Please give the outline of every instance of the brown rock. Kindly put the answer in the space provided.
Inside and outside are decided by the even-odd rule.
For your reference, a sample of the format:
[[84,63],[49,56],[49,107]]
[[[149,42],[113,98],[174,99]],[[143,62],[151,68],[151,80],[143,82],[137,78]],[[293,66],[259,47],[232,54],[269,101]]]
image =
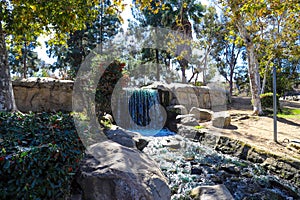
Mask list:
[[82,193],[83,199],[96,200],[106,200],[110,199],[121,200],[129,199],[136,200],[142,199],[149,200],[169,200],[171,196],[171,193],[167,183],[167,180],[157,165],[148,155],[144,154],[137,150],[122,146],[113,142],[105,141],[105,142],[94,144],[89,148],[89,152],[86,157],[82,162],[79,172],[79,175],[76,179],[82,189]]

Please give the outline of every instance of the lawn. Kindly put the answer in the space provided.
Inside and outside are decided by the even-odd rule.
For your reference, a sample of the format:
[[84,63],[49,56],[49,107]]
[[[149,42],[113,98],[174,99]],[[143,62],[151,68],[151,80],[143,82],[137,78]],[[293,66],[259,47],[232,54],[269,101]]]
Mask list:
[[282,112],[278,113],[277,116],[283,118],[287,118],[300,119],[300,109],[299,109],[284,108],[283,107]]

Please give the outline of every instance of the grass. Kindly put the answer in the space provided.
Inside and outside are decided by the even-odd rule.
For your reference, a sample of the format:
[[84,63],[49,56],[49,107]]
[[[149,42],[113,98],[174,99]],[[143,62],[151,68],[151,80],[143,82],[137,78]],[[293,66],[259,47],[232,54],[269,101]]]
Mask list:
[[276,116],[283,118],[289,118],[300,119],[300,109],[299,109],[283,108],[281,113],[277,113],[279,114]]

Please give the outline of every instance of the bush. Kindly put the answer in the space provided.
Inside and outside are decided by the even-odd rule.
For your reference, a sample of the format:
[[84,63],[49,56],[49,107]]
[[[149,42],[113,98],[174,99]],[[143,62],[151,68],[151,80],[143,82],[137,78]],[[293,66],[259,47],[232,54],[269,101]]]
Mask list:
[[[261,103],[263,109],[269,108],[273,108],[273,93],[265,93],[260,95]],[[276,99],[277,109],[281,110],[280,109],[280,107],[279,96],[280,95],[276,94]]]
[[[125,67],[125,63],[122,63],[118,61],[114,61],[106,68],[98,83],[98,84],[95,96],[96,104],[97,104],[96,109],[98,112],[100,111],[108,113],[112,113],[111,104],[111,99],[114,89],[116,89],[116,85],[118,82],[123,76],[123,68]],[[100,65],[99,67],[103,70],[104,67]]]
[[79,166],[79,162],[83,156],[84,148],[76,132],[72,117],[68,114],[59,113],[55,114],[44,113],[36,114],[31,113],[24,115],[16,113],[0,113],[0,199],[62,199],[70,193],[71,186],[71,182]]

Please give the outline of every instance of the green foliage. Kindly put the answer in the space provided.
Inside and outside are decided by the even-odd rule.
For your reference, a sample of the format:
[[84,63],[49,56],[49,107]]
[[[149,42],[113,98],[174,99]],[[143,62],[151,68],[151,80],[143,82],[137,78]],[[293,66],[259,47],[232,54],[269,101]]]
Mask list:
[[31,42],[29,43],[25,41],[20,43],[22,44],[13,44],[13,41],[8,51],[8,60],[10,68],[11,69],[13,73],[18,73],[22,74],[23,79],[24,78],[28,75],[32,76],[33,74],[39,70],[40,59],[38,59],[38,54],[33,50],[35,49],[37,44],[36,42]]
[[[98,84],[95,96],[96,106],[96,111],[100,111],[101,109],[101,112],[111,113],[112,112],[111,107],[111,99],[113,91],[116,89],[116,85],[121,78],[123,77],[123,73],[122,73],[124,66],[125,68],[125,63],[122,63],[118,61],[114,61],[107,67],[106,68],[99,81]],[[100,65],[99,67],[100,69],[98,70],[103,70],[105,66]],[[126,83],[121,83],[124,84]]]
[[196,126],[193,128],[200,130],[200,129],[204,129],[205,127],[206,126],[199,125],[197,126]]
[[300,109],[299,109],[283,108],[281,113],[277,115],[279,116],[277,117],[285,118],[289,118],[300,119]]
[[200,81],[196,81],[195,84],[195,86],[204,86],[204,83]]
[[[284,96],[285,93],[293,90],[293,87],[300,77],[299,70],[300,72],[300,60],[295,61],[291,61],[286,59],[283,59],[278,62],[279,61],[276,61],[276,65],[280,66],[276,71],[276,85],[277,85],[276,89],[277,93],[281,96]],[[265,90],[266,92],[274,90],[273,89],[273,77],[271,72],[267,77],[267,81]]]
[[98,14],[96,18],[90,23],[86,23],[86,28],[82,30],[78,30],[70,33],[70,36],[67,41],[67,47],[63,45],[55,44],[51,46],[48,52],[50,56],[54,56],[57,57],[57,61],[52,66],[52,71],[59,68],[68,69],[68,73],[71,78],[75,78],[78,71],[84,59],[98,44],[101,49],[103,44],[114,36],[119,32],[121,24],[119,13],[113,7],[112,2],[106,0],[102,1],[97,5],[92,6],[90,9],[96,11]]
[[72,117],[68,114],[58,113],[45,113],[37,114],[31,113],[26,115],[15,113],[0,113],[0,199],[62,199],[69,194],[71,182],[75,174],[84,151],[84,147],[76,132]]
[[[260,95],[261,103],[262,107],[265,108],[273,108],[273,93],[265,93]],[[276,98],[277,108],[280,109],[279,96],[280,95],[276,94]]]

